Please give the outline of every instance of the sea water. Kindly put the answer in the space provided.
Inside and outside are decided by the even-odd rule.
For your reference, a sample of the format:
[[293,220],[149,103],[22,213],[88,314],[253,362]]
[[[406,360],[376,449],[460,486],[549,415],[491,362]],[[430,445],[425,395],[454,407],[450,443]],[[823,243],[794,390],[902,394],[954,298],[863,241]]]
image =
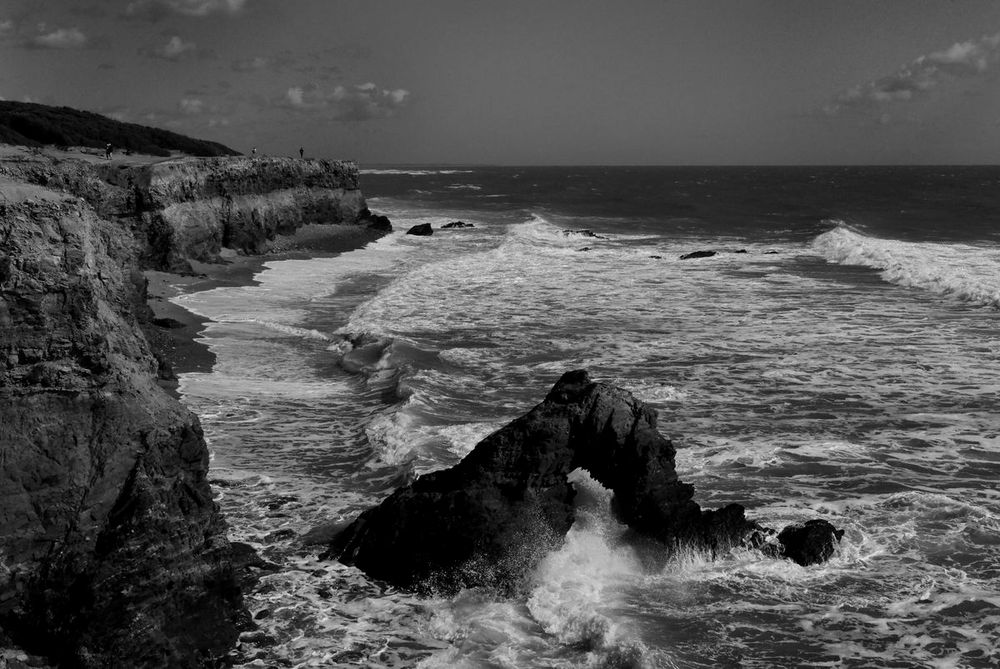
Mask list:
[[[212,372],[182,375],[183,400],[201,417],[213,456],[211,474],[233,539],[249,542],[281,569],[263,577],[247,601],[260,629],[242,636],[241,666],[544,667],[992,667],[1000,661],[1000,168],[444,168],[365,169],[361,182],[372,209],[389,215],[396,232],[340,257],[268,262],[253,285],[184,295],[176,301],[211,320],[202,336],[218,357]],[[610,493],[578,471],[578,519],[561,546],[526,576],[522,595],[507,600],[485,590],[423,598],[370,580],[354,568],[323,560],[299,538],[316,525],[351,518],[420,474],[453,465],[487,434],[533,407],[563,372],[581,368],[628,389],[658,410],[660,430],[677,445],[677,469],[704,508],[741,502],[750,516],[772,527],[822,516],[847,531],[836,555],[825,565],[804,567],[746,552],[714,561],[690,552],[652,569],[619,540],[624,529],[610,512]],[[422,222],[436,228],[432,237],[407,236],[405,230]],[[681,254],[717,250],[712,257],[680,260]],[[474,228],[439,229],[458,219]]]

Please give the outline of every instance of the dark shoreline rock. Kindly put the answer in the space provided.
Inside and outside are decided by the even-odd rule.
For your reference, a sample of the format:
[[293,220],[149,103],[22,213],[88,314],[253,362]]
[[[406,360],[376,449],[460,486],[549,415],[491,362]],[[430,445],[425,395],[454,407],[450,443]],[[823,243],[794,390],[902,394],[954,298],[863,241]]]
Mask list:
[[[703,510],[693,499],[694,487],[677,479],[674,446],[656,430],[656,412],[623,390],[606,383],[594,383],[584,370],[566,373],[539,406],[483,440],[455,467],[424,475],[365,512],[332,540],[324,556],[359,568],[373,578],[408,588],[450,591],[463,587],[484,586],[508,593],[517,589],[520,580],[546,552],[558,546],[574,521],[574,489],[567,476],[578,467],[587,470],[594,479],[614,492],[614,511],[640,537],[658,542],[667,552],[690,547],[717,557],[740,545],[778,556],[783,550],[773,542],[774,532],[745,517],[744,508],[736,503],[717,510]],[[820,546],[788,553],[793,559],[832,554],[833,535],[818,526],[808,540]]]
[[423,236],[428,236],[433,235],[433,229],[429,223],[425,223],[412,226],[407,232],[406,234],[410,235]]
[[749,252],[745,249],[739,249],[728,251],[706,250],[700,250],[681,255],[678,259],[683,260],[703,258],[712,257],[724,252],[735,254],[746,254]]
[[473,228],[476,226],[470,223],[466,223],[462,221],[455,221],[448,223],[441,226],[441,229],[462,229]]
[[718,252],[713,250],[700,250],[681,255],[678,259],[683,260],[703,258],[716,256]]

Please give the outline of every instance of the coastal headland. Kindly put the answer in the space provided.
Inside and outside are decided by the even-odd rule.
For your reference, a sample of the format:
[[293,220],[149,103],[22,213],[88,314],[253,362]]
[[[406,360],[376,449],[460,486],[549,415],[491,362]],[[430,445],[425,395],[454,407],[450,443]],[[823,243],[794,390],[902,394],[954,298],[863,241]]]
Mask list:
[[360,246],[381,234],[358,186],[358,168],[353,162],[236,157],[211,158],[128,156],[105,160],[91,150],[32,149],[0,146],[0,524],[0,646],[10,667],[34,658],[65,666],[191,667],[208,665],[228,652],[247,619],[240,588],[247,552],[231,545],[207,479],[208,455],[199,420],[170,394],[171,362],[188,368],[208,364],[204,352],[188,342],[199,321],[162,299],[183,285],[199,290],[215,283],[248,282],[264,256],[333,252]]

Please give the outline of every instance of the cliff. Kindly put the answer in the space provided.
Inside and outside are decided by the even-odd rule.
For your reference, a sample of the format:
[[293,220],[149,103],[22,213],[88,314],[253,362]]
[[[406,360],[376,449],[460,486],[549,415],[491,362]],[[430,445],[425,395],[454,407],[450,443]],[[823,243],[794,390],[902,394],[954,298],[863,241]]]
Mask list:
[[231,157],[215,158],[180,158],[145,164],[64,160],[41,154],[0,162],[0,176],[72,194],[84,199],[101,218],[125,220],[140,244],[139,255],[145,268],[185,271],[187,260],[216,261],[223,246],[250,254],[266,251],[268,242],[280,234],[289,234],[305,224],[345,224],[368,223],[371,219],[358,183],[358,168],[354,162],[342,161]]
[[364,206],[353,165],[318,161],[181,160],[151,165],[104,165],[37,157],[0,163],[0,537],[0,647],[12,644],[64,666],[205,667],[232,648],[245,615],[232,548],[207,480],[208,453],[197,418],[156,385],[157,363],[142,329],[148,319],[143,268],[185,265],[188,258],[212,259],[227,242],[252,252],[267,239],[304,221],[356,221]]

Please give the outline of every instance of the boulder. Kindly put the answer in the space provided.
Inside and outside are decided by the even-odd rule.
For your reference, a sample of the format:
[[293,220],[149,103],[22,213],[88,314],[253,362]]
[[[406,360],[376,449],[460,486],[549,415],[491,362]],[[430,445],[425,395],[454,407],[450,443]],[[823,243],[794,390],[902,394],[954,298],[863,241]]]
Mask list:
[[454,229],[475,228],[474,224],[462,222],[463,221],[455,221],[446,224],[442,226],[441,225],[442,229]]
[[717,557],[738,546],[779,549],[766,541],[773,532],[746,518],[743,507],[734,503],[719,510],[703,510],[693,499],[693,487],[679,480],[675,470],[673,445],[657,431],[655,411],[620,388],[592,381],[585,370],[566,373],[537,407],[480,442],[469,455],[454,467],[424,475],[365,512],[331,540],[325,556],[359,568],[372,577],[404,587],[448,591],[471,586],[488,586],[504,592],[514,591],[523,575],[548,551],[558,546],[574,520],[574,489],[566,477],[577,468],[585,469],[600,483],[614,492],[614,511],[639,536],[669,550],[690,546]]
[[684,260],[702,258],[715,256],[719,252],[712,250],[701,250],[685,254],[680,256],[680,260]]
[[407,232],[408,235],[429,236],[433,234],[433,229],[429,223],[426,223],[417,225],[411,227]]
[[837,529],[827,521],[822,519],[813,519],[801,524],[790,525],[782,530],[778,536],[778,540],[782,547],[784,556],[803,566],[821,563],[827,561],[833,554],[845,531]]

